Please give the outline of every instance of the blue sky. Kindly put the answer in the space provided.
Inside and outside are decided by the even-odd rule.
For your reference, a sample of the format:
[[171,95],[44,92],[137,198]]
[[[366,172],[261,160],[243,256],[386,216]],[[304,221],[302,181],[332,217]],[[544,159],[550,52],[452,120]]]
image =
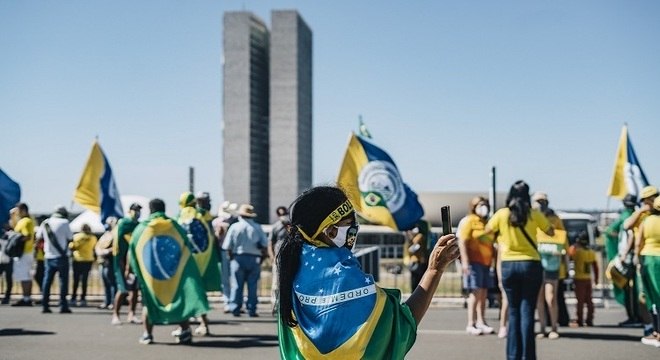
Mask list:
[[546,190],[555,208],[604,208],[620,129],[627,122],[638,155],[649,180],[658,185],[660,165],[656,158],[660,113],[660,3],[653,1],[471,1],[467,2],[423,1],[109,1],[0,1],[0,127],[0,167],[23,186],[23,198],[37,211],[48,211],[58,204],[69,205],[94,137],[98,135],[113,168],[120,193],[164,198],[172,212],[179,194],[187,188],[188,165],[196,167],[196,189],[210,191],[216,206],[222,201],[222,20],[224,11],[249,10],[269,24],[271,9],[297,9],[313,31],[314,183],[334,182],[350,130],[356,129],[358,116],[362,115],[375,139],[396,161],[406,182],[417,191],[460,191],[487,190],[491,165],[498,168],[498,191],[505,191],[516,179],[525,179],[533,189]]

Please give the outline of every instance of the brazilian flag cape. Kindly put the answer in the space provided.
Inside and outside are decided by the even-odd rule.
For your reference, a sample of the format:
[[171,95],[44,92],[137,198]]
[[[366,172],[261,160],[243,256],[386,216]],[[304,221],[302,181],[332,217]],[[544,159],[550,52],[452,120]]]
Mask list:
[[392,289],[382,289],[375,284],[371,275],[367,275],[360,269],[359,264],[348,248],[320,248],[305,244],[302,251],[301,265],[293,283],[293,312],[299,324],[292,328],[283,323],[280,318],[278,325],[278,332],[281,359],[314,359],[322,357],[328,359],[403,359],[416,340],[417,325],[408,306],[400,303],[400,291]]
[[192,317],[208,313],[209,307],[205,290],[202,285],[199,271],[193,260],[185,231],[174,221],[161,212],[156,212],[136,227],[129,249],[131,266],[138,279],[141,287],[143,304],[147,309],[149,320],[155,324],[164,324],[179,323]]
[[216,246],[215,237],[208,223],[205,219],[203,214],[193,207],[184,207],[181,211],[178,218],[178,223],[182,226],[186,233],[191,247],[193,257],[202,277],[203,284],[206,291],[222,291],[220,270],[218,266],[219,261]]

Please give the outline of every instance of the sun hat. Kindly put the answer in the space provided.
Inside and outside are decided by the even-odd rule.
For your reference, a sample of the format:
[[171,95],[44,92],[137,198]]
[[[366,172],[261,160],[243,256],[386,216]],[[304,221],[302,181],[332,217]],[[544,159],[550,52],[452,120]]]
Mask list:
[[238,214],[239,216],[253,218],[257,216],[258,215],[254,212],[254,208],[252,205],[246,204],[241,204],[238,210]]

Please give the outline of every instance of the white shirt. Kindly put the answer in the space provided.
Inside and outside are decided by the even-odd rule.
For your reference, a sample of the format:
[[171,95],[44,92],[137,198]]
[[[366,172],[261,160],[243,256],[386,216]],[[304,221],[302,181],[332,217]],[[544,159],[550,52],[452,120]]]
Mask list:
[[44,238],[44,247],[45,259],[54,259],[62,256],[53,245],[52,245],[45,227],[46,222],[50,227],[52,232],[55,237],[57,242],[64,251],[66,256],[68,248],[68,242],[72,239],[73,235],[70,229],[68,219],[52,216],[45,220],[40,226],[37,232],[37,238]]

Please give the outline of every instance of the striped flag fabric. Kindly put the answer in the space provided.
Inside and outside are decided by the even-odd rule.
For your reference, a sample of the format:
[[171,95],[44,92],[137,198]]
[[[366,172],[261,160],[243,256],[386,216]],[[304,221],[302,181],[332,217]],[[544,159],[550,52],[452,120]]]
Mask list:
[[424,214],[423,208],[419,202],[416,194],[408,185],[404,183],[396,165],[390,156],[383,150],[364,137],[351,133],[338,178],[337,183],[346,193],[349,199],[354,205],[358,213],[369,222],[387,226],[395,230],[411,230]]
[[82,174],[78,185],[74,193],[74,200],[84,207],[100,215],[102,224],[110,216],[122,219],[123,213],[120,197],[110,164],[99,144],[98,141],[94,141],[91,151]]
[[614,169],[607,195],[615,198],[622,199],[628,194],[639,196],[639,193],[643,187],[648,186],[649,182],[642,168],[631,141],[627,125],[623,125],[619,140],[618,148],[616,153]]

